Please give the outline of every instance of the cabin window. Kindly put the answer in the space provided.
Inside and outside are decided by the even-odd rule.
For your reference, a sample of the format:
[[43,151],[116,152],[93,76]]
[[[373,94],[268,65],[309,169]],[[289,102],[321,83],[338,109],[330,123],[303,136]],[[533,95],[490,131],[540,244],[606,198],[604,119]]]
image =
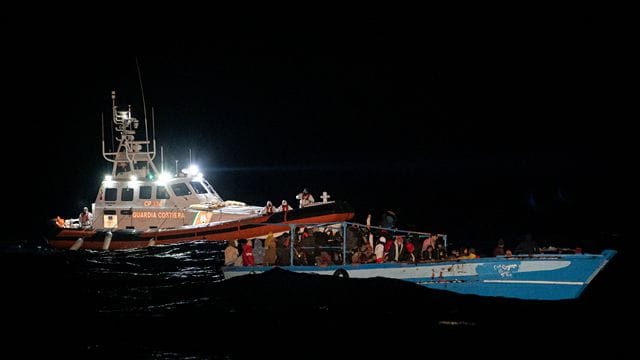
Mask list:
[[207,192],[206,188],[202,185],[202,183],[195,181],[194,181],[190,183],[196,193],[199,194],[206,194]]
[[152,195],[152,187],[150,186],[140,186],[139,193],[139,199],[151,199]]
[[156,191],[156,199],[169,199],[169,197],[170,197],[166,187],[164,186],[157,186]]
[[221,197],[217,193],[210,184],[210,183],[205,180],[204,179],[204,183],[209,191],[214,197],[215,199],[219,201],[223,201]]
[[131,201],[133,200],[134,190],[133,188],[123,188],[122,191],[121,196],[121,200],[124,201]]
[[106,188],[105,191],[105,201],[109,202],[110,201],[112,202],[117,200],[117,189],[115,188]]
[[171,187],[173,191],[176,196],[184,196],[191,195],[191,191],[190,191],[185,183],[178,183],[171,185]]

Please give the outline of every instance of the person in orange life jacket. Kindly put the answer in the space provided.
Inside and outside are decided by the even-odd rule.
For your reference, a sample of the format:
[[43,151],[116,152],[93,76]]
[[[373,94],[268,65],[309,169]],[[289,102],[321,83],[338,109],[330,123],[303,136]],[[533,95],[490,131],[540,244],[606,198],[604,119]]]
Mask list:
[[282,200],[282,204],[276,210],[279,212],[286,212],[290,210],[292,210],[291,209],[288,204],[286,200]]
[[92,213],[88,211],[88,207],[84,207],[82,213],[80,213],[79,218],[80,226],[83,228],[89,228],[92,226],[94,217]]
[[315,201],[313,197],[308,191],[306,188],[302,191],[303,192],[296,195],[296,199],[300,200],[300,202],[299,207],[302,208],[310,205],[314,203]]
[[272,215],[275,209],[273,206],[271,201],[267,201],[266,205],[265,206],[261,211],[261,214],[264,215]]
[[243,247],[242,257],[243,261],[243,266],[255,266],[255,260],[253,254],[253,248],[251,240],[247,240]]

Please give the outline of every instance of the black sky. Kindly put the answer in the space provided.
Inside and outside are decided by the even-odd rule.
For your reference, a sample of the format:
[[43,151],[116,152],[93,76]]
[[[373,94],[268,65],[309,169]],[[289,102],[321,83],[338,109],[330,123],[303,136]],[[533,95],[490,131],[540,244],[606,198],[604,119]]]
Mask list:
[[[630,97],[621,87],[627,80],[625,51],[615,39],[615,32],[587,18],[567,23],[544,24],[518,29],[466,30],[449,37],[454,29],[444,28],[435,33],[419,26],[392,30],[375,22],[343,36],[328,34],[273,36],[257,35],[250,40],[235,33],[182,44],[174,39],[155,55],[139,55],[147,106],[155,109],[157,138],[164,147],[167,165],[186,164],[189,148],[223,197],[261,205],[267,200],[292,199],[305,186],[316,194],[326,190],[336,198],[352,202],[361,220],[369,211],[396,210],[405,226],[482,238],[534,230],[556,236],[577,230],[589,222],[594,232],[619,231],[623,225],[618,209],[630,194],[626,176],[631,149],[627,115],[623,110]],[[53,52],[19,59],[18,101],[26,118],[15,123],[24,135],[36,140],[36,147],[47,154],[41,173],[48,179],[35,193],[37,221],[58,215],[73,216],[94,198],[101,177],[109,168],[100,155],[100,112],[110,117],[110,90],[117,90],[120,105],[131,104],[137,116],[142,118],[142,106],[135,62],[136,49],[125,44],[92,54]]]

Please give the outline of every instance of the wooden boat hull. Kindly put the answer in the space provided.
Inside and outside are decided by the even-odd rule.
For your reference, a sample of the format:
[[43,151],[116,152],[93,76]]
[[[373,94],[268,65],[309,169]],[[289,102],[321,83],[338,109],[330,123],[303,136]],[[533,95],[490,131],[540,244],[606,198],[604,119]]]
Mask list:
[[[281,266],[282,269],[297,272],[358,278],[386,277],[411,282],[433,289],[445,290],[463,294],[513,298],[532,300],[560,300],[577,298],[616,253],[616,250],[606,250],[599,254],[541,255],[487,258],[418,263],[414,264],[406,263],[354,264],[323,266]],[[274,266],[259,266],[243,267],[229,266],[222,268],[225,278],[259,273],[270,270]]]

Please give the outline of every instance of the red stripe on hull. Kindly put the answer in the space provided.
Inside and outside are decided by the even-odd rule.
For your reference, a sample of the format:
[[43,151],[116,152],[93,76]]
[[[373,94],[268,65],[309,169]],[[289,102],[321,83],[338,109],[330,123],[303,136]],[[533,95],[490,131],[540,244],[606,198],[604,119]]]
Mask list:
[[[184,228],[172,230],[163,230],[156,232],[147,231],[139,234],[135,240],[112,240],[109,247],[110,250],[139,248],[148,246],[150,240],[156,237],[161,238],[154,241],[156,245],[167,245],[199,240],[216,241],[222,241],[257,237],[266,235],[270,232],[274,233],[288,231],[290,226],[265,223],[258,221],[268,219],[268,217],[254,218],[236,222],[203,227],[195,227],[191,226]],[[49,239],[50,245],[56,248],[69,249],[79,237],[85,238],[81,248],[100,250],[103,246],[103,240],[94,240],[95,231],[89,231],[65,229],[58,234],[55,239]],[[315,216],[289,222],[285,224],[308,223],[325,223],[347,221],[354,217],[355,213],[330,214]],[[257,226],[244,229],[239,228],[251,224],[257,224]],[[211,231],[221,231],[220,233],[208,234],[202,234]],[[168,236],[174,237],[170,239],[161,239]],[[181,234],[190,234],[181,238]],[[69,236],[76,239],[68,240]]]

